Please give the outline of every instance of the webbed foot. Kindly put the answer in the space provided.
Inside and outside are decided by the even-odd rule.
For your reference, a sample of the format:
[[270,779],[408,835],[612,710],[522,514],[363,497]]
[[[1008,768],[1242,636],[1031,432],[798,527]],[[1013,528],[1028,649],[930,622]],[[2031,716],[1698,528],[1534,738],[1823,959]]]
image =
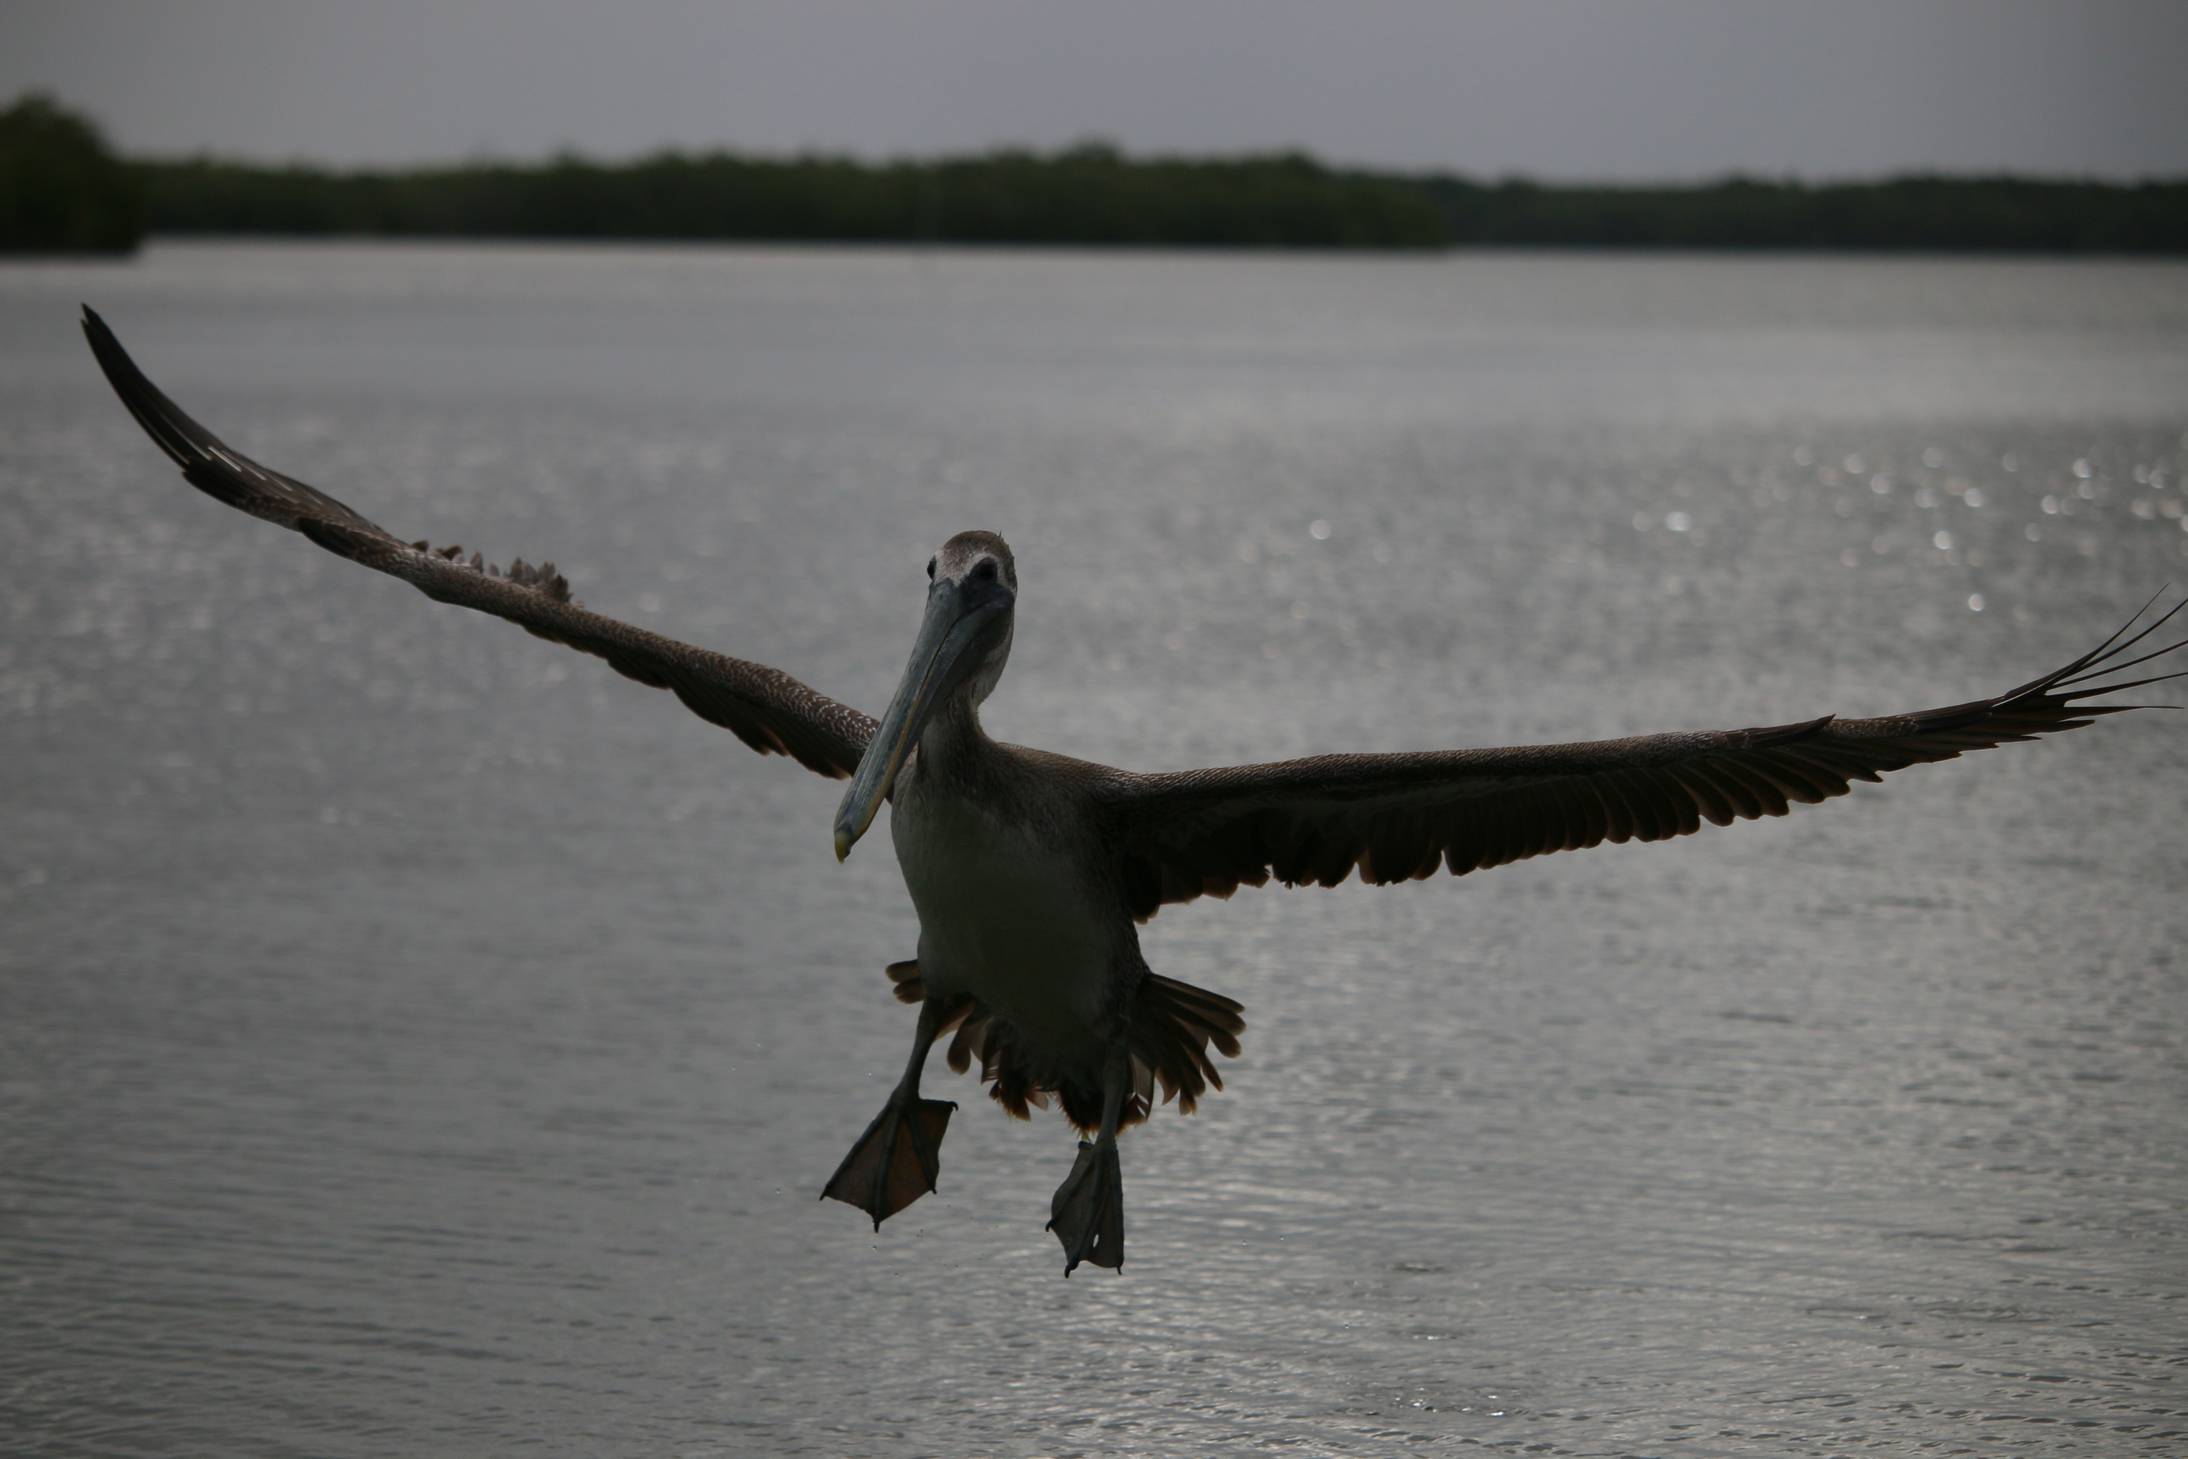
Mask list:
[[954,1102],[918,1099],[890,1101],[864,1132],[825,1187],[821,1198],[834,1198],[859,1208],[870,1216],[878,1232],[881,1222],[936,1188],[940,1146]]
[[1052,1198],[1052,1218],[1046,1229],[1054,1231],[1065,1249],[1067,1278],[1081,1261],[1118,1270],[1123,1263],[1124,1225],[1121,1192],[1121,1167],[1113,1136],[1091,1143],[1081,1140],[1073,1170]]

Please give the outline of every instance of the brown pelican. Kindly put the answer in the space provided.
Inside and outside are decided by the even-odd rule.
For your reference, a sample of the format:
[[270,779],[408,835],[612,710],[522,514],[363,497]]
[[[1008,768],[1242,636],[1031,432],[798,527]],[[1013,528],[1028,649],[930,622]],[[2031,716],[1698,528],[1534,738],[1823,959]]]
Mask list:
[[1597,742],[1389,754],[1334,754],[1284,762],[1144,775],[990,740],[978,717],[1009,656],[1018,579],[1010,548],[990,531],[960,532],[929,559],[924,614],[903,679],[879,722],[775,669],[680,643],[580,607],[552,564],[491,566],[478,554],[399,539],[335,499],[233,451],[156,389],[88,307],[83,325],[98,362],[136,420],[202,492],[447,602],[498,615],[539,636],[600,656],[625,676],[665,689],[754,748],[850,782],[834,821],[836,855],[845,857],[889,800],[891,838],[921,925],[917,958],[888,967],[897,998],[919,1007],[913,1046],[900,1083],[822,1191],[882,1221],[933,1188],[951,1104],[921,1097],[920,1076],[931,1045],[949,1033],[948,1064],[963,1073],[976,1058],[993,1097],[1015,1116],[1054,1100],[1085,1138],[1050,1211],[1067,1264],[1122,1265],[1124,1234],[1117,1134],[1147,1116],[1159,1092],[1187,1112],[1220,1079],[1209,1049],[1235,1058],[1244,1026],[1238,1002],[1150,971],[1136,929],[1164,905],[1262,884],[1394,883],[1610,842],[1656,841],[1821,802],[1890,771],[2070,728],[2137,706],[2090,699],[2181,674],[2121,680],[2119,672],[2188,645],[2188,639],[2127,659],[2182,603],[2131,634],[2143,612],[2091,652],[2003,695],[1868,720],[1825,716],[1761,728],[1659,734]]

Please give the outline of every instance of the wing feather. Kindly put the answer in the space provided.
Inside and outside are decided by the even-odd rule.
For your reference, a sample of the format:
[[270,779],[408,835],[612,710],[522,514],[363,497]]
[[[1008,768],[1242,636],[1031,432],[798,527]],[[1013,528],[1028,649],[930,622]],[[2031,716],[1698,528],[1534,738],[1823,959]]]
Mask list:
[[1659,841],[1832,799],[1895,770],[2085,726],[2100,717],[2144,706],[2090,700],[2188,674],[2186,670],[2121,681],[2117,673],[2188,647],[2187,638],[2130,658],[2123,657],[2188,606],[2184,599],[2137,628],[2156,599],[2102,644],[2055,671],[1993,698],[1872,719],[1823,718],[1751,729],[1663,734],[1584,743],[1385,755],[1330,755],[1278,763],[1144,775],[1115,772],[1099,792],[1131,910],[1142,921],[1167,904],[1267,883],[1336,885],[1352,874],[1377,885],[1424,877],[1441,868],[1459,875],[1540,855],[1611,843]]
[[585,609],[571,597],[567,582],[551,563],[492,565],[479,554],[403,541],[333,497],[236,452],[174,403],[142,373],[101,318],[86,306],[82,323],[91,349],[125,407],[195,487],[231,507],[302,534],[324,549],[406,582],[435,600],[506,618],[535,635],[603,658],[618,672],[642,684],[668,690],[699,716],[728,730],[757,752],[787,755],[820,774],[841,779],[854,771],[875,728],[871,717],[827,697],[778,669],[704,650]]

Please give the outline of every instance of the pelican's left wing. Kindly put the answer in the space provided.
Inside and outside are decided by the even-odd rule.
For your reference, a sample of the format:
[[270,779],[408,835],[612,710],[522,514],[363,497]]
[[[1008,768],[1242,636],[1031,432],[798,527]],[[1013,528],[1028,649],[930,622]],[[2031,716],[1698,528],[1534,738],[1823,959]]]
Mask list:
[[503,570],[457,548],[433,549],[424,541],[404,542],[332,497],[235,452],[176,405],[145,377],[101,318],[86,306],[82,326],[100,366],[132,415],[196,488],[232,507],[302,534],[335,554],[408,582],[429,597],[502,617],[541,637],[605,658],[616,671],[649,686],[669,689],[692,710],[764,753],[785,753],[820,774],[843,779],[855,770],[874,731],[873,718],[821,694],[780,670],[698,648],[585,609],[571,598],[567,583],[549,563],[533,567],[518,559]]
[[1873,719],[1824,718],[1773,727],[1661,734],[1594,742],[1418,753],[1330,755],[1285,762],[1144,775],[1115,772],[1097,790],[1132,914],[1143,921],[1164,905],[1266,883],[1337,885],[1353,873],[1376,885],[1426,877],[1441,869],[1460,874],[1540,855],[1612,842],[1657,841],[1833,798],[1882,773],[2088,724],[2093,718],[2142,706],[2086,703],[2093,697],[2183,674],[2097,681],[2188,644],[2187,639],[2131,659],[2122,655],[2182,609],[2186,599],[2131,636],[2134,620],[2089,654],[2006,694],[1953,706]]

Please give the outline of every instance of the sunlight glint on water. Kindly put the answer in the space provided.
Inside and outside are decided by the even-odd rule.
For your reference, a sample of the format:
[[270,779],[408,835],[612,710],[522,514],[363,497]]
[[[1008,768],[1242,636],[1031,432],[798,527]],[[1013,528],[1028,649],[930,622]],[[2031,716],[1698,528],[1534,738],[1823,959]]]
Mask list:
[[1220,1097],[1127,1137],[1128,1267],[1065,1281],[1042,1219],[1072,1152],[1060,1123],[1012,1124],[935,1061],[928,1092],[961,1100],[935,1195],[883,1229],[812,1197],[894,1079],[911,1022],[881,977],[916,934],[883,837],[838,868],[828,847],[835,790],[574,655],[433,605],[190,493],[111,400],[74,333],[75,300],[97,304],[159,382],[243,449],[339,494],[401,534],[559,562],[589,605],[792,671],[872,709],[900,667],[933,544],[975,524],[1011,538],[1025,583],[1013,667],[988,716],[1003,737],[1141,767],[1875,713],[1991,693],[2080,652],[2188,563],[2188,268],[2165,265],[1487,256],[1398,261],[1222,256],[159,247],[134,266],[0,268],[0,754],[10,769],[0,861],[0,1448],[72,1453],[1196,1453],[1502,1445],[1536,1452],[2173,1454],[2183,1447],[2188,821],[2181,724],[2153,714],[1907,776],[1792,820],[1382,891],[1262,892],[1166,912],[1145,933],[1154,966],[1243,999],[1251,1029]]

